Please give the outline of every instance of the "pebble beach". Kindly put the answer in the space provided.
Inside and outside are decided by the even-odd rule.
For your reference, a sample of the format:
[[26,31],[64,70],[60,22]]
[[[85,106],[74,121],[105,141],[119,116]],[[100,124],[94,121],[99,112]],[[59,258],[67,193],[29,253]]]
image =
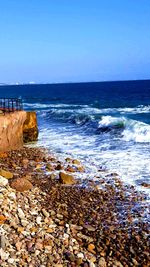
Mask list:
[[99,172],[99,176],[96,181],[88,179],[83,183],[78,177],[85,172],[85,168],[78,159],[70,158],[66,158],[63,162],[43,148],[34,148],[24,147],[23,149],[0,154],[0,240],[1,244],[0,253],[0,266],[5,267],[5,266],[54,267],[74,267],[79,266],[88,267],[105,267],[109,266],[116,267],[139,266],[146,267],[150,266],[149,251],[148,226],[148,204],[146,195],[137,191],[133,186],[128,186],[124,185],[117,173],[107,173],[105,179],[101,177],[101,169]]

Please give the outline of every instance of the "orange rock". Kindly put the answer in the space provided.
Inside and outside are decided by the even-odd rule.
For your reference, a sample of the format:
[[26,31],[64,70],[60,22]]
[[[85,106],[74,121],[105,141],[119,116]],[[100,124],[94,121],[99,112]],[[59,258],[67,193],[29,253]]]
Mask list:
[[1,215],[0,216],[0,224],[4,224],[4,223],[7,219],[5,216]]
[[1,169],[0,171],[0,175],[4,177],[5,178],[9,179],[13,178],[13,174],[11,172]]
[[8,156],[8,154],[4,152],[3,154],[1,151],[0,156],[0,158],[7,158]]
[[41,164],[37,164],[36,167],[36,169],[41,169],[42,165]]
[[88,251],[94,254],[96,254],[95,250],[94,252],[95,246],[95,245],[91,243],[91,244],[88,245]]
[[17,230],[20,234],[21,233],[24,231],[24,228],[22,227],[18,227]]
[[31,182],[24,178],[19,178],[15,179],[11,184],[11,187],[17,191],[21,192],[29,190],[34,186],[31,184]]
[[59,179],[62,184],[66,184],[71,185],[76,183],[76,182],[73,176],[68,174],[64,172],[60,172],[59,177]]
[[35,227],[33,227],[29,230],[32,232],[37,232],[38,229]]
[[54,232],[54,228],[49,228],[45,230],[47,231],[45,232],[49,233],[53,233]]

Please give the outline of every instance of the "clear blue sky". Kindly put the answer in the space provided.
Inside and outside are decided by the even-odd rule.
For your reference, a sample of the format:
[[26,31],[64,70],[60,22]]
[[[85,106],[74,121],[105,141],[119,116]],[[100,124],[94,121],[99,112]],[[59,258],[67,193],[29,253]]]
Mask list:
[[129,79],[143,79],[150,78],[150,0],[44,0],[0,0],[0,83],[4,82],[8,83],[36,81],[37,82],[66,82],[114,80]]

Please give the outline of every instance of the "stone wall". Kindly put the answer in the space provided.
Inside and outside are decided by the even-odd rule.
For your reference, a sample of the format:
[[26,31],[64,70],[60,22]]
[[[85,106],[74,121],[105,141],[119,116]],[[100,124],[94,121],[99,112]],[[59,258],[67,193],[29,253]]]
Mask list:
[[18,149],[22,147],[23,145],[23,125],[26,119],[26,115],[27,116],[25,111],[15,111],[17,112],[9,113],[4,115],[0,115],[0,152],[9,151],[9,150]]

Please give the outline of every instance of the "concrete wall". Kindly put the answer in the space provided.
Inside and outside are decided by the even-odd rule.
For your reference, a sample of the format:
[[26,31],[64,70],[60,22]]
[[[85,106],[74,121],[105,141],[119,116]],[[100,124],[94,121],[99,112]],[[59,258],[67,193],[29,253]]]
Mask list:
[[15,111],[17,112],[9,113],[4,115],[0,115],[0,152],[9,151],[9,150],[18,149],[22,147],[23,145],[23,125],[26,119],[26,112],[24,111]]

